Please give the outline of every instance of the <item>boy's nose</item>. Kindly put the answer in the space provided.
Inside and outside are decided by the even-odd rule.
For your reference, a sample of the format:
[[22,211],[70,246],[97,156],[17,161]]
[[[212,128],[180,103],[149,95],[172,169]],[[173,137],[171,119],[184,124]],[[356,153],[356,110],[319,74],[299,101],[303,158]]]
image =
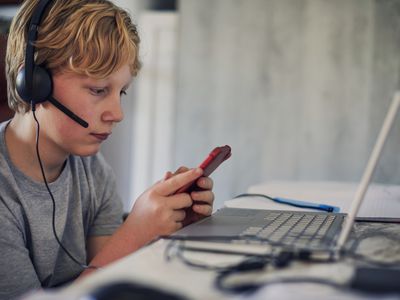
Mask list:
[[110,101],[110,103],[106,110],[104,112],[102,116],[103,121],[114,122],[119,122],[123,120],[124,116],[121,103],[120,101],[120,97],[117,97],[119,98],[112,101]]

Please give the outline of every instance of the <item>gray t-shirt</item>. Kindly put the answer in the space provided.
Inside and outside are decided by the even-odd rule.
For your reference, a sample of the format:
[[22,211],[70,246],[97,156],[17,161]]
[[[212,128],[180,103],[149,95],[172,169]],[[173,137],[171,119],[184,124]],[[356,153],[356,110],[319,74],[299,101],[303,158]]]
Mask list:
[[[52,201],[44,183],[34,181],[25,175],[12,164],[5,142],[5,128],[9,122],[0,123],[0,282],[0,299],[10,299],[18,296],[31,289],[43,287],[53,287],[71,281],[82,272],[82,268],[71,260],[61,248],[55,239],[52,228],[52,214],[53,206]],[[122,224],[122,203],[116,191],[116,184],[114,174],[101,155],[98,154],[90,157],[70,156],[66,162],[61,174],[55,181],[49,184],[56,204],[55,225],[58,236],[67,250],[81,263],[87,263],[86,242],[88,237],[110,235]]]

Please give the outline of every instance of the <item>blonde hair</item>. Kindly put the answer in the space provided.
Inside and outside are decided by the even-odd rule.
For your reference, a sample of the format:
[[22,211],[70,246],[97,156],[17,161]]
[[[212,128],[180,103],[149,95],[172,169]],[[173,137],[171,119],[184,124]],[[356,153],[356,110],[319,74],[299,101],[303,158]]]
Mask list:
[[[62,72],[71,72],[95,78],[105,78],[117,70],[125,64],[129,64],[132,76],[136,76],[140,68],[139,56],[139,46],[140,40],[136,28],[127,12],[106,0],[54,0],[50,4],[39,26],[38,37],[35,43],[35,64],[45,66],[51,73]],[[16,90],[16,77],[20,68],[24,65],[27,33],[27,28],[33,12],[40,0],[26,0],[12,22],[8,39],[6,59],[6,72],[9,107],[15,111],[28,112],[29,106],[19,96]]]

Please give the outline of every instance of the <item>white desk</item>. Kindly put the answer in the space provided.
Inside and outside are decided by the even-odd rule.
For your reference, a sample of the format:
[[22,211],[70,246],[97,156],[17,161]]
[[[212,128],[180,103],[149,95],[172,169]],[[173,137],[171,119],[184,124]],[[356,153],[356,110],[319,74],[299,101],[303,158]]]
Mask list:
[[[30,298],[43,300],[50,299],[67,299],[71,300],[78,299],[96,287],[112,282],[121,281],[129,281],[142,283],[178,293],[190,299],[288,299],[322,299],[377,299],[374,295],[367,296],[354,293],[348,293],[339,291],[327,286],[311,284],[280,284],[267,287],[258,294],[244,297],[219,292],[214,286],[215,273],[211,271],[199,270],[187,266],[177,259],[167,261],[164,256],[164,250],[169,241],[160,240],[113,264],[65,288]],[[253,279],[262,281],[288,276],[304,276],[323,277],[340,282],[345,282],[351,277],[353,270],[350,264],[343,262],[332,264],[311,264],[297,263],[286,269],[273,271],[269,270],[253,275]],[[374,237],[370,235],[360,245],[364,253],[376,256],[387,257],[400,256],[400,244],[394,244],[392,240],[386,240],[384,235]],[[362,223],[356,225],[356,231],[360,235],[365,235],[369,226],[372,232],[379,232],[383,227],[387,233],[400,235],[399,224],[390,225],[375,223],[370,224]],[[213,264],[232,262],[237,261],[239,257],[223,256],[215,254],[196,253],[190,258]],[[400,295],[396,297],[383,297],[379,299],[400,299]]]
[[181,292],[193,299],[223,299],[223,295],[217,292],[213,288],[213,277],[211,272],[201,271],[189,268],[176,259],[167,262],[164,256],[164,250],[169,241],[160,240],[153,244],[136,252],[136,253],[121,260],[79,282],[75,283],[61,292],[68,299],[77,299],[88,291],[102,284],[108,283],[112,281],[126,280],[153,285],[159,288],[163,288],[177,292]]
[[[78,299],[95,288],[111,282],[124,281],[131,281],[153,286],[183,295],[190,299],[288,299],[292,300],[311,299],[376,299],[376,295],[362,295],[357,293],[340,291],[328,286],[313,284],[279,284],[268,286],[258,293],[244,297],[220,292],[214,287],[215,272],[197,269],[187,266],[177,258],[167,261],[165,257],[165,248],[171,242],[164,240],[160,240],[129,256],[69,286],[50,293],[39,295],[34,299],[44,300],[49,299],[67,299],[71,300]],[[370,255],[375,258],[391,258],[400,259],[400,224],[364,223],[356,223],[353,235],[358,241],[359,248],[362,253]],[[352,264],[345,261],[340,263],[330,264],[317,264],[295,263],[289,268],[281,270],[274,270],[268,269],[264,272],[251,275],[251,280],[265,281],[287,276],[303,276],[322,277],[342,283],[347,282],[353,274]],[[192,259],[211,264],[231,263],[238,262],[242,257],[197,252],[195,253],[188,253]],[[380,299],[400,299],[400,295],[393,297],[380,297]],[[393,241],[393,237],[397,237],[397,242]]]

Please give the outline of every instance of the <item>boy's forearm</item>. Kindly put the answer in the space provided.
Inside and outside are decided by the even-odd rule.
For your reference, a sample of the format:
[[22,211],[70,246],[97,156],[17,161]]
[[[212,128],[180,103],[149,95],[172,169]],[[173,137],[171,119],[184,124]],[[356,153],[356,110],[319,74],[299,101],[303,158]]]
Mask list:
[[134,252],[145,245],[151,241],[156,237],[150,237],[143,234],[143,230],[140,230],[140,224],[136,223],[134,219],[130,219],[128,218],[117,230],[109,239],[104,246],[94,257],[88,264],[94,268],[85,269],[78,278],[85,276],[96,270],[96,267],[103,267],[113,262]]

